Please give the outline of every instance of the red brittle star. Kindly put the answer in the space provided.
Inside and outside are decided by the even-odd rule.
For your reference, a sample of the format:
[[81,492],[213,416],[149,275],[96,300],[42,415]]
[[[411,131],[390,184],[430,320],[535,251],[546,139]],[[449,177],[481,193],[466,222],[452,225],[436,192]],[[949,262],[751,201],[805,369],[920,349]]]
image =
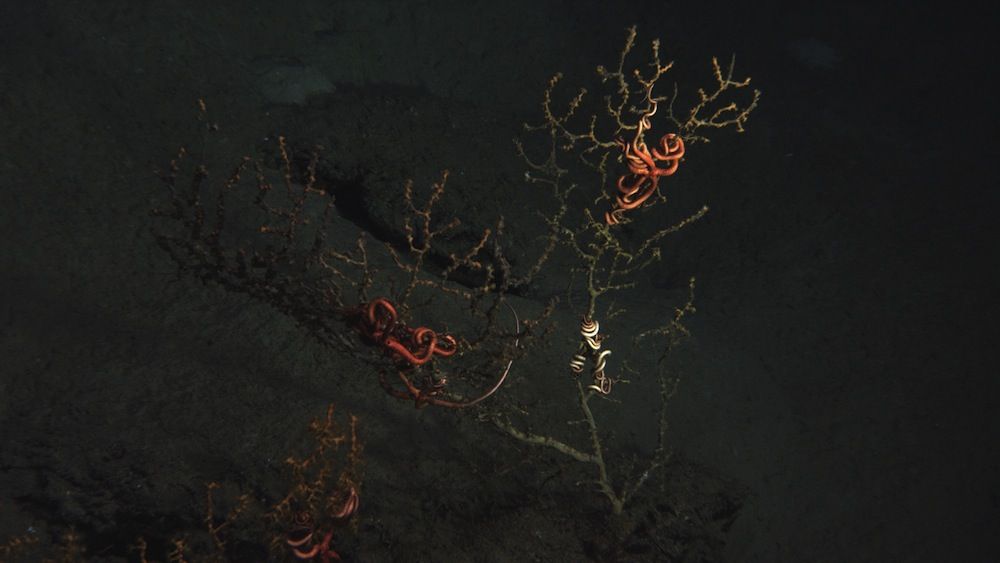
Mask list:
[[[367,340],[383,348],[396,362],[397,373],[404,389],[396,388],[387,380],[385,371],[380,374],[380,383],[389,394],[395,397],[414,401],[416,407],[434,405],[449,408],[463,408],[475,405],[494,394],[504,383],[513,361],[509,360],[500,377],[490,389],[476,398],[468,401],[449,400],[441,397],[447,384],[447,379],[426,371],[416,384],[411,376],[415,368],[425,365],[437,356],[446,357],[452,356],[458,349],[458,343],[453,336],[446,334],[440,335],[428,327],[410,328],[398,320],[395,306],[387,298],[378,298],[349,313],[356,319],[355,326]],[[512,307],[518,328],[520,324]]]
[[[385,348],[389,353],[397,356],[403,362],[415,366],[429,362],[435,354],[446,357],[453,355],[457,349],[457,343],[454,337],[446,334],[439,337],[434,331],[426,327],[412,329],[397,321],[397,312],[392,303],[384,298],[378,298],[367,304],[365,308],[366,325],[362,330],[366,336]],[[407,342],[412,344],[413,348],[407,346]]]
[[[296,516],[296,527],[287,535],[286,544],[291,547],[293,556],[300,560],[312,560],[318,557],[322,563],[328,563],[342,560],[339,554],[331,545],[333,538],[333,528],[323,534],[321,541],[317,543],[312,543],[316,530],[311,514],[303,513]],[[351,486],[343,505],[337,512],[330,516],[335,520],[344,520],[355,513],[359,505],[359,496],[355,488]]]
[[[649,118],[656,113],[657,103],[653,100],[651,109],[640,118],[633,140],[629,144],[620,138],[615,141],[623,150],[629,172],[619,177],[616,186],[618,190],[613,209],[605,213],[605,220],[608,225],[618,224],[626,211],[639,207],[657,191],[660,177],[674,175],[685,152],[683,139],[674,133],[665,134],[659,141],[659,146],[650,150],[644,140],[644,133],[651,128]],[[666,167],[660,167],[657,163],[666,163]]]

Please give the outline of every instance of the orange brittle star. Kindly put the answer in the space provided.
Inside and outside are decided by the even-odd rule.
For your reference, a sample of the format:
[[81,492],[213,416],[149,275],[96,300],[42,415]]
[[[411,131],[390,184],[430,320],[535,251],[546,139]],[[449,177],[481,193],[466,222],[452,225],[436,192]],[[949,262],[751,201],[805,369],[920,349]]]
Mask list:
[[[656,113],[657,103],[653,101],[651,110],[643,114],[636,127],[636,133],[630,144],[619,138],[615,142],[622,148],[629,171],[619,177],[616,186],[618,191],[613,208],[605,213],[605,221],[609,226],[620,222],[625,212],[639,207],[657,191],[660,177],[674,175],[685,152],[683,138],[673,133],[665,134],[659,141],[658,145],[650,150],[644,140],[644,133],[651,128],[649,118]],[[666,167],[660,167],[657,163],[666,163]]]

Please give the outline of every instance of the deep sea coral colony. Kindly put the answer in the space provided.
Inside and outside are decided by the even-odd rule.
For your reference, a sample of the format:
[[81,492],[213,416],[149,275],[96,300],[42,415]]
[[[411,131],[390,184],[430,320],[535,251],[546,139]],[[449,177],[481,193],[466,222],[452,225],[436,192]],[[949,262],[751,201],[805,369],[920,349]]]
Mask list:
[[[526,182],[551,202],[543,215],[545,233],[533,254],[514,263],[503,241],[504,219],[475,229],[437,218],[438,204],[446,194],[447,172],[421,197],[408,181],[399,196],[399,237],[375,242],[363,230],[349,246],[329,244],[328,231],[336,216],[334,192],[319,175],[320,149],[293,152],[285,138],[279,139],[271,168],[260,159],[244,158],[220,184],[210,187],[208,170],[182,149],[162,174],[169,200],[153,213],[167,219],[157,231],[157,241],[183,271],[229,290],[253,296],[295,319],[321,342],[371,368],[388,394],[418,406],[468,411],[522,445],[541,446],[594,468],[596,489],[607,499],[610,514],[618,515],[672,454],[667,439],[666,405],[678,383],[665,360],[686,333],[684,318],[693,312],[694,278],[686,284],[687,297],[656,326],[615,334],[616,349],[613,355],[607,326],[627,327],[628,313],[611,298],[639,290],[637,273],[661,259],[661,241],[707,214],[705,205],[664,225],[665,186],[683,174],[683,158],[720,129],[742,131],[760,96],[747,79],[733,79],[734,65],[711,59],[712,86],[682,97],[677,86],[664,87],[674,63],[661,61],[660,42],[653,40],[645,57],[636,54],[636,29],[632,27],[614,66],[598,66],[596,80],[606,92],[602,99],[583,88],[565,95],[559,73],[545,86],[540,122],[525,127],[515,149],[527,168]],[[565,392],[556,392],[582,414],[582,434],[565,436],[563,424],[546,426],[535,419],[537,405],[551,400],[533,395],[520,403],[510,367],[559,334],[552,317],[558,303],[554,298],[523,319],[515,313],[509,296],[528,287],[556,253],[564,251],[576,264],[571,282],[583,300],[575,306],[577,347],[565,350]],[[321,461],[289,458],[298,484],[270,513],[286,527],[277,544],[298,559],[336,560],[333,529],[356,514],[360,492],[359,474],[347,469],[341,479],[326,479],[318,492],[304,474]],[[628,363],[642,364],[642,353],[651,358],[659,399],[657,446],[645,461],[614,472],[608,434],[602,431],[595,401],[616,409],[615,388],[624,382]],[[332,411],[313,425],[323,455],[348,438],[332,430]],[[523,362],[521,381],[537,376],[535,360]],[[461,330],[441,330],[441,318],[462,319]],[[348,469],[359,462],[361,448],[350,446]],[[349,444],[356,444],[356,421],[352,418]],[[464,226],[464,237],[451,237]]]

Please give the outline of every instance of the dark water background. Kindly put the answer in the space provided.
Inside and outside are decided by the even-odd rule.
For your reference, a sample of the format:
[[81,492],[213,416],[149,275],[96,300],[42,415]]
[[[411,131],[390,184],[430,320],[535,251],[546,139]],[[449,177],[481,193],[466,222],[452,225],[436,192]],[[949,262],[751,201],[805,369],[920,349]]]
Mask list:
[[[641,42],[658,35],[682,72],[704,71],[710,56],[737,53],[737,73],[749,74],[764,96],[743,135],[725,134],[686,161],[677,205],[711,205],[711,216],[668,243],[665,261],[651,276],[650,303],[665,302],[690,274],[699,276],[698,307],[682,385],[671,409],[671,436],[679,457],[740,489],[741,508],[726,536],[704,556],[732,561],[989,561],[1000,550],[1000,468],[997,461],[996,271],[997,149],[990,14],[939,5],[849,3],[727,6],[701,2],[209,2],[2,2],[0,13],[0,537],[36,536],[43,549],[71,525],[83,534],[90,558],[135,558],[124,544],[138,535],[163,539],[201,529],[205,481],[264,497],[280,490],[281,460],[330,401],[362,417],[368,467],[362,526],[344,556],[357,560],[470,561],[579,561],[588,557],[585,542],[598,499],[574,486],[575,473],[542,482],[544,463],[470,421],[392,401],[343,358],[332,357],[291,321],[265,306],[183,277],[179,282],[149,233],[148,208],[161,193],[152,172],[196,137],[195,100],[205,98],[222,129],[212,151],[222,169],[281,134],[309,137],[327,120],[335,146],[328,158],[354,158],[351,134],[400,139],[380,160],[379,177],[428,184],[445,167],[465,194],[516,178],[523,170],[509,142],[524,121],[536,118],[542,89],[553,72],[585,78],[597,63],[613,63],[627,25],[638,24]],[[663,560],[649,550],[623,560]]]

